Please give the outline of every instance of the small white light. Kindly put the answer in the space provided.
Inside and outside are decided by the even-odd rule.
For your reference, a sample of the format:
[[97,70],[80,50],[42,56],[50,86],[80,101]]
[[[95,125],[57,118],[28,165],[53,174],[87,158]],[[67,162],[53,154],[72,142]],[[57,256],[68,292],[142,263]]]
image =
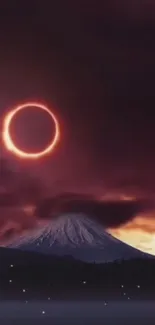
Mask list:
[[105,301],[104,305],[107,306],[107,303]]
[[14,265],[12,264],[10,266],[12,269]]
[[22,290],[25,294],[26,290],[25,289]]
[[121,285],[122,288],[124,288],[124,285]]
[[86,284],[86,281],[83,281],[83,284]]
[[126,295],[126,293],[123,294]]
[[12,280],[10,278],[9,282],[12,283]]
[[50,300],[50,297],[48,297],[48,300]]
[[130,297],[128,297],[128,300],[130,300]]
[[45,314],[45,311],[43,309],[42,314]]
[[29,301],[25,301],[26,305],[28,302]]

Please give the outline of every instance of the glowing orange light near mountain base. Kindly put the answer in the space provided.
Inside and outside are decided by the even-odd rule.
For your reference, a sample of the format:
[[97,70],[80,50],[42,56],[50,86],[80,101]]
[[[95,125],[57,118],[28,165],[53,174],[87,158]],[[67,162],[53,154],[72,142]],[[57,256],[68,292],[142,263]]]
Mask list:
[[[21,158],[30,159],[38,159],[42,157],[51,153],[57,144],[58,140],[59,140],[60,134],[59,124],[57,119],[54,113],[53,113],[44,105],[39,103],[33,102],[29,102],[18,106],[14,109],[12,110],[5,116],[3,124],[2,137],[4,143],[8,151],[9,150],[10,151],[15,155]],[[55,134],[53,139],[48,147],[47,147],[42,151],[36,153],[32,153],[26,152],[18,148],[14,143],[11,136],[10,131],[10,127],[14,117],[15,117],[17,113],[24,109],[25,109],[31,106],[36,107],[45,111],[46,111],[53,120],[55,127]]]

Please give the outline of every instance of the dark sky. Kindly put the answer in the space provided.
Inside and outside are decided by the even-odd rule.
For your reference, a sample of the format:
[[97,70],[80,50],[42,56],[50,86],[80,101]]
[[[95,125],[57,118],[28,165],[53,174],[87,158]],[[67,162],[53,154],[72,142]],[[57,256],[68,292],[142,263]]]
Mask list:
[[[33,0],[29,1],[13,0],[1,0],[0,5],[0,125],[2,126],[4,115],[15,106],[28,101],[40,101],[54,111],[60,123],[61,135],[59,144],[51,155],[38,161],[27,161],[19,159],[7,151],[1,142],[1,153],[6,160],[1,161],[0,186],[0,203],[1,207],[0,220],[0,240],[36,226],[38,222],[44,222],[44,218],[51,218],[55,213],[74,212],[85,212],[97,218],[106,227],[119,227],[127,221],[133,221],[132,227],[142,231],[146,230],[146,224],[136,222],[137,215],[142,214],[142,218],[149,223],[151,249],[154,216],[155,178],[154,168],[155,164],[155,30],[155,5],[153,0],[101,0],[65,0],[50,1]],[[53,133],[53,126],[46,114],[35,109],[19,115],[12,127],[13,138],[20,147],[36,151],[42,149]],[[51,197],[39,205],[37,218],[20,209],[12,208],[17,202],[23,203],[40,200],[44,196]],[[120,193],[124,195],[139,196],[137,201],[108,203],[99,200],[104,194],[113,198]],[[146,212],[151,211],[151,219],[147,218]],[[3,185],[8,189],[7,195],[3,191]],[[7,210],[4,205],[12,207]]]
[[[3,149],[3,153],[11,165],[33,174],[40,178],[51,191],[65,191],[72,190],[100,195],[110,190],[126,191],[146,194],[155,193],[155,175],[154,171],[155,159],[155,115],[154,111],[155,103],[154,89],[155,81],[155,5],[150,1],[124,1],[53,1],[34,1],[29,2],[13,1],[1,1],[0,8],[0,112],[2,119],[4,113],[16,105],[29,100],[38,100],[54,109],[60,121],[61,129],[61,141],[52,156],[37,162],[24,162],[13,157]],[[33,135],[35,149],[41,148],[50,133],[49,123],[42,117],[40,112],[36,114],[41,131]],[[27,143],[27,149],[33,150],[30,138],[33,116],[24,119],[21,136],[21,143]],[[17,139],[20,130],[14,126]],[[25,127],[30,127],[27,133]]]

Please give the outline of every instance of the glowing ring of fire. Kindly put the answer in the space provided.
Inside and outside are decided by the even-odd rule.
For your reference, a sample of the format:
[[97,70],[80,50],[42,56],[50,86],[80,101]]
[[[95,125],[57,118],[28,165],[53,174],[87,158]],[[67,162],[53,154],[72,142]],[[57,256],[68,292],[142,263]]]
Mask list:
[[[5,116],[4,120],[2,136],[5,145],[7,149],[13,153],[15,155],[21,158],[32,159],[37,159],[42,157],[52,152],[57,143],[59,139],[60,134],[59,125],[58,121],[56,117],[45,105],[39,103],[33,102],[29,102],[31,103],[26,103],[22,105],[17,106],[16,108],[12,110]],[[53,120],[54,121],[55,129],[55,133],[54,138],[48,147],[47,147],[42,151],[35,153],[29,153],[19,149],[14,143],[11,137],[10,132],[10,126],[13,119],[18,112],[30,106],[34,106],[47,112]]]

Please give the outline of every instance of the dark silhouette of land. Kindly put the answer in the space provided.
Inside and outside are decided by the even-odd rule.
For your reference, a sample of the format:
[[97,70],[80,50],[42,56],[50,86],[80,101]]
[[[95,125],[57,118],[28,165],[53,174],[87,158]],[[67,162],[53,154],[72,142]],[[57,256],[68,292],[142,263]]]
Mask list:
[[60,299],[80,297],[109,299],[155,299],[155,258],[125,260],[102,264],[90,264],[75,260],[69,256],[65,256],[61,258],[54,256],[53,257],[14,249],[0,248],[0,299],[45,299],[49,296],[53,299]]

